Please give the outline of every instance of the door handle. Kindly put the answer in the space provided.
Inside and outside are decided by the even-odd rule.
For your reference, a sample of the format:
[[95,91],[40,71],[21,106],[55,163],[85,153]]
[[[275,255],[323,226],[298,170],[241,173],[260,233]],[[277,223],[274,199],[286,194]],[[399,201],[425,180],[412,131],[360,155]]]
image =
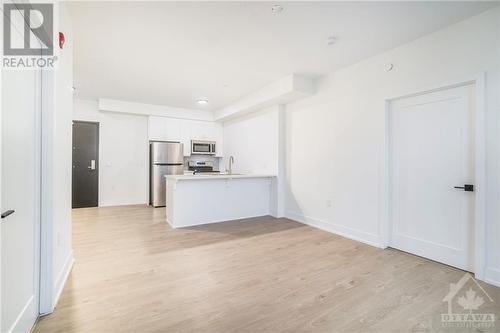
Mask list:
[[7,217],[15,212],[15,210],[8,210],[4,212],[1,215],[1,219],[3,219]]
[[91,162],[90,166],[86,167],[90,170],[95,170],[95,160],[91,160]]
[[469,184],[465,184],[464,186],[456,186],[453,188],[459,189],[463,189],[465,191],[470,191],[470,192],[474,191],[474,186]]

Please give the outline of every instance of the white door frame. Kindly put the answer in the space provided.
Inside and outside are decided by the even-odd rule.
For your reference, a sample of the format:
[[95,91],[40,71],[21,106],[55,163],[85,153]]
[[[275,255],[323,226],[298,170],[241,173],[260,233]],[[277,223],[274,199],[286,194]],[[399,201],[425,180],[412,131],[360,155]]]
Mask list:
[[[3,96],[2,91],[2,76],[3,78],[2,72],[3,72],[0,68],[0,190],[1,188],[2,180],[2,136],[2,116],[3,114],[2,109],[2,100]],[[1,247],[0,245],[0,329],[2,326],[2,314],[1,316],[3,304],[2,286],[2,265],[1,260],[2,256]],[[3,21],[0,28],[0,33],[3,37]],[[3,42],[0,46],[0,51],[3,55]],[[2,227],[0,222],[0,241],[1,239],[2,231]],[[1,203],[1,190],[0,191],[0,211],[2,210]]]
[[41,220],[40,224],[41,228],[40,237],[40,279],[39,302],[39,311],[40,315],[52,313],[54,308],[53,265],[54,250],[53,246],[54,242],[53,235],[54,231],[52,202],[53,202],[52,184],[53,182],[53,131],[55,122],[53,118],[54,98],[54,71],[46,71],[42,73],[42,93],[44,97],[42,104],[43,111],[41,121],[42,126],[41,137],[41,180],[40,184],[41,188]]
[[36,174],[35,179],[36,185],[35,187],[36,193],[35,205],[37,214],[36,217],[36,231],[35,235],[36,245],[36,251],[35,255],[36,267],[35,271],[36,277],[36,297],[37,311],[39,307],[40,297],[40,292],[41,252],[41,198],[42,194],[41,189],[41,174],[42,152],[41,137],[42,139],[42,103],[43,99],[42,84],[42,71],[40,68],[37,72],[36,79],[37,83],[36,88],[37,108],[35,116],[35,124],[36,128],[35,135],[38,141],[35,148],[36,162]]
[[385,157],[384,162],[383,188],[381,189],[383,201],[383,207],[381,215],[382,239],[381,248],[388,248],[391,244],[391,240],[392,220],[390,212],[391,206],[391,195],[390,144],[390,130],[389,117],[391,105],[391,101],[403,98],[416,96],[462,86],[470,85],[474,85],[475,97],[475,108],[474,112],[475,122],[475,139],[474,137],[475,151],[474,161],[475,169],[475,177],[474,192],[475,196],[474,231],[474,267],[475,277],[480,280],[484,280],[485,275],[486,253],[486,151],[486,143],[485,102],[486,97],[485,92],[485,87],[486,75],[484,72],[475,76],[459,80],[448,82],[415,92],[415,91],[385,99],[385,138],[384,153]]

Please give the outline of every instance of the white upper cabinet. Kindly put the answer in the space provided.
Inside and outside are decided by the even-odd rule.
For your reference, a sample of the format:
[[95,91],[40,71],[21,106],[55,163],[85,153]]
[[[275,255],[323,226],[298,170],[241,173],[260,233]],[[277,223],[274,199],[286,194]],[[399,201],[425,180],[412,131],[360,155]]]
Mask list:
[[163,141],[164,139],[163,135],[164,131],[164,126],[162,118],[158,117],[149,117],[148,122],[148,136],[149,140],[153,141],[157,140],[159,141]]
[[194,121],[190,120],[183,120],[185,119],[181,120],[179,124],[181,132],[181,135],[179,141],[183,143],[184,145],[184,156],[190,156],[191,154],[191,137],[193,129],[191,125],[191,123]]
[[182,136],[182,129],[181,125],[183,120],[177,119],[164,118],[163,122],[165,137],[167,141],[179,141]]
[[190,121],[186,124],[187,126],[187,133],[188,131],[189,140],[206,140],[204,141],[210,140],[207,129],[210,123],[202,121]]
[[223,135],[222,125],[214,122],[191,120],[152,116],[149,116],[149,140],[168,141],[177,141],[184,144],[184,156],[190,156],[191,152],[191,140],[199,140],[216,141],[216,154],[217,157],[222,157]]
[[210,132],[211,141],[216,141],[216,156],[219,157],[223,157],[223,127],[221,123],[217,123],[213,122],[215,123],[211,123]]
[[161,117],[157,117],[151,116],[148,122],[148,130],[149,140],[168,141],[179,141],[181,134],[181,129],[179,125],[179,119]]

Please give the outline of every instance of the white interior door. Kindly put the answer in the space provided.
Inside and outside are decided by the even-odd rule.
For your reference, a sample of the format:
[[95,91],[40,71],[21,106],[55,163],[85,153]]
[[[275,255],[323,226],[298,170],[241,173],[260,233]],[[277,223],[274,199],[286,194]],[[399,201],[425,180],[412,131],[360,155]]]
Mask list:
[[[1,219],[0,227],[1,243],[1,332],[29,332],[38,315],[39,226],[39,196],[40,148],[41,72],[34,70],[16,70],[12,71],[2,70],[1,81],[1,201],[0,208],[3,214],[9,210],[15,211],[10,215]],[[22,36],[13,31],[12,37],[22,41]]]
[[390,106],[389,120],[390,215],[392,224],[391,243],[392,247],[466,270],[473,271],[474,192],[465,191],[454,186],[474,185],[474,85],[469,85],[439,91],[393,101]]

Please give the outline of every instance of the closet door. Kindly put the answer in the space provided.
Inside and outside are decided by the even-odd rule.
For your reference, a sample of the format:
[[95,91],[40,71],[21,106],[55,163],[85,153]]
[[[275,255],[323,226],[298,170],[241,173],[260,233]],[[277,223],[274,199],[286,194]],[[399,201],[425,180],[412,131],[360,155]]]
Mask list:
[[[36,69],[8,70],[1,69],[1,170],[0,174],[1,192],[0,208],[2,215],[0,226],[1,278],[1,332],[29,332],[38,316],[39,292],[40,185],[41,101],[41,71]],[[11,32],[12,43],[22,44],[23,37],[18,31],[23,31],[24,20],[14,22],[18,27]]]

